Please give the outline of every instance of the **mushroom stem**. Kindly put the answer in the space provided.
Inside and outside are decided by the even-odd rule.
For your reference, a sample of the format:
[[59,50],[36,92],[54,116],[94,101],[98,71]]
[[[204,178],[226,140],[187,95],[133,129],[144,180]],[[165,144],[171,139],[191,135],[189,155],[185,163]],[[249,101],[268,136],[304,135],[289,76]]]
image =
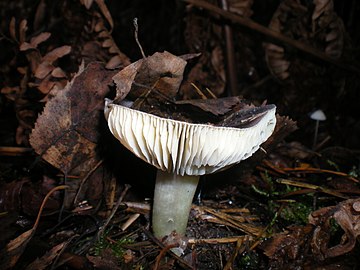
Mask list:
[[185,235],[188,220],[192,202],[199,180],[199,176],[191,176],[185,175],[183,176],[158,170],[157,173],[154,196],[152,218],[152,223],[154,235],[158,238],[162,238],[170,234],[174,231],[180,235]]

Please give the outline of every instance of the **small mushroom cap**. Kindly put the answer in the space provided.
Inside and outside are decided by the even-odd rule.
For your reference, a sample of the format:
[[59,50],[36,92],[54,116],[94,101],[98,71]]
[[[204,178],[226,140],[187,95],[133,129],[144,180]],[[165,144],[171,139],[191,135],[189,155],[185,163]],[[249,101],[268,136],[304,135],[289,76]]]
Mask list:
[[323,111],[319,109],[320,110],[317,110],[313,112],[310,114],[310,118],[317,121],[324,121],[326,120],[326,116]]
[[105,106],[105,115],[107,119],[109,128],[113,135],[128,149],[140,158],[161,170],[183,175],[201,175],[215,172],[225,167],[239,162],[249,157],[258,150],[261,144],[269,138],[273,131],[276,123],[275,111],[276,107],[271,105],[260,120],[250,127],[243,128],[223,127],[204,124],[196,124],[164,118],[109,102]]

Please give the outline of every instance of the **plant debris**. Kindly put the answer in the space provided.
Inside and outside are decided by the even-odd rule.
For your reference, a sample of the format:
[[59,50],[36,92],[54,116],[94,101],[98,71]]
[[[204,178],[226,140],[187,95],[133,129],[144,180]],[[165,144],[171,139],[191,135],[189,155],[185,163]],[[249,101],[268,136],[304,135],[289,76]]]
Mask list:
[[[311,1],[291,0],[255,1],[251,0],[205,1],[144,1],[84,0],[0,2],[0,126],[0,269],[296,269],[358,269],[359,263],[360,166],[359,71],[359,25],[356,20],[360,6],[358,1],[315,0]],[[150,221],[155,172],[114,142],[105,123],[104,110],[106,99],[144,112],[191,123],[205,123],[219,126],[250,127],[272,103],[277,107],[277,123],[274,133],[251,158],[226,170],[203,178],[192,206],[186,237],[173,234],[166,239],[157,239],[152,233]],[[309,115],[318,109],[326,113],[326,120],[315,123]],[[181,256],[175,255],[171,250],[180,245],[184,252]]]

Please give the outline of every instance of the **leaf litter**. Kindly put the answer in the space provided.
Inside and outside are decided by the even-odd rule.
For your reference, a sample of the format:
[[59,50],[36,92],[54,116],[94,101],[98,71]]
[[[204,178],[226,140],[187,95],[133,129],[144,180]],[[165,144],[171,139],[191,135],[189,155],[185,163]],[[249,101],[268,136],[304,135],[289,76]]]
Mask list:
[[[356,150],[328,147],[330,130],[323,125],[317,152],[306,147],[307,142],[295,135],[311,126],[304,114],[319,105],[327,105],[321,97],[333,82],[328,80],[323,86],[323,76],[334,74],[334,69],[317,63],[300,54],[293,57],[292,45],[343,69],[342,55],[347,56],[348,42],[343,24],[337,15],[334,4],[330,1],[314,1],[313,5],[288,1],[280,4],[274,14],[267,13],[271,27],[294,40],[283,47],[284,38],[278,35],[276,44],[231,27],[238,43],[223,38],[224,16],[234,23],[241,21],[243,26],[251,26],[251,16],[262,11],[251,1],[229,1],[229,8],[220,13],[204,15],[194,2],[184,11],[187,55],[177,56],[167,51],[154,53],[133,63],[118,47],[114,32],[118,19],[104,1],[83,1],[62,19],[65,25],[74,25],[73,21],[79,22],[78,27],[59,35],[50,28],[43,31],[39,26],[46,21],[47,3],[42,0],[38,7],[34,24],[39,32],[33,32],[31,22],[13,17],[8,20],[8,33],[16,52],[6,69],[1,65],[5,80],[0,87],[5,100],[14,104],[18,126],[15,133],[6,133],[20,147],[0,148],[0,156],[29,160],[26,171],[32,178],[15,176],[1,184],[0,218],[10,218],[9,212],[34,216],[44,191],[65,183],[71,185],[62,198],[54,197],[48,207],[50,211],[43,218],[54,225],[39,237],[33,234],[37,225],[16,237],[0,239],[7,251],[14,250],[16,254],[2,253],[4,265],[38,269],[48,269],[62,265],[83,268],[90,265],[96,269],[110,267],[114,269],[146,268],[163,269],[240,269],[329,268],[340,265],[346,269],[356,264],[358,225],[359,172],[356,164],[359,155]],[[187,235],[187,252],[182,259],[169,252],[170,247],[154,238],[149,227],[150,204],[138,195],[136,186],[128,190],[124,184],[135,169],[122,165],[126,160],[119,159],[120,174],[114,177],[101,149],[104,145],[103,106],[106,97],[114,98],[116,102],[147,112],[184,121],[234,126],[258,110],[275,101],[280,112],[291,115],[297,124],[288,117],[277,115],[278,123],[274,134],[253,157],[223,173],[208,177],[211,184],[204,184],[193,207]],[[238,61],[237,75],[245,86],[232,96],[227,96],[226,84],[230,78],[224,56],[230,46],[239,46],[234,56]],[[51,242],[38,258],[22,262],[21,254],[29,243],[48,236]],[[353,86],[336,95],[341,98],[352,96]],[[258,52],[253,40],[266,44],[264,54]],[[261,78],[265,68],[276,81]],[[314,50],[299,46],[297,39],[313,46]],[[208,4],[204,10],[218,10]],[[72,40],[78,36],[78,43],[62,42]],[[63,11],[69,10],[69,4],[64,2]],[[242,14],[242,20],[231,14]],[[140,29],[147,26],[139,20]],[[30,148],[35,152],[21,151]],[[100,242],[99,231],[104,236]],[[114,147],[107,140],[108,148]],[[8,169],[8,163],[0,166]],[[310,20],[300,21],[305,16]]]

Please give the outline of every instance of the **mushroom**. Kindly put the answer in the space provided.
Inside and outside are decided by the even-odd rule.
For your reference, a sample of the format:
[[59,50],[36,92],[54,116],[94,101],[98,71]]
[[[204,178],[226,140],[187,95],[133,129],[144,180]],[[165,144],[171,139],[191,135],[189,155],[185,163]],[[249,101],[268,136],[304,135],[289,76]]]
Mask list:
[[313,148],[314,150],[317,142],[317,141],[319,125],[319,121],[324,121],[326,120],[326,116],[322,110],[318,109],[311,113],[310,116],[311,119],[316,121],[314,136],[313,144]]
[[174,232],[181,236],[185,235],[189,215],[193,198],[201,175],[212,173],[237,163],[249,157],[259,149],[261,143],[267,140],[272,133],[276,123],[275,113],[276,107],[272,105],[266,105],[259,114],[247,127],[241,128],[217,126],[206,124],[197,124],[164,118],[114,103],[108,100],[105,106],[105,114],[110,131],[123,145],[138,157],[156,167],[157,172],[152,211],[152,227],[154,235],[158,238],[162,238]]

